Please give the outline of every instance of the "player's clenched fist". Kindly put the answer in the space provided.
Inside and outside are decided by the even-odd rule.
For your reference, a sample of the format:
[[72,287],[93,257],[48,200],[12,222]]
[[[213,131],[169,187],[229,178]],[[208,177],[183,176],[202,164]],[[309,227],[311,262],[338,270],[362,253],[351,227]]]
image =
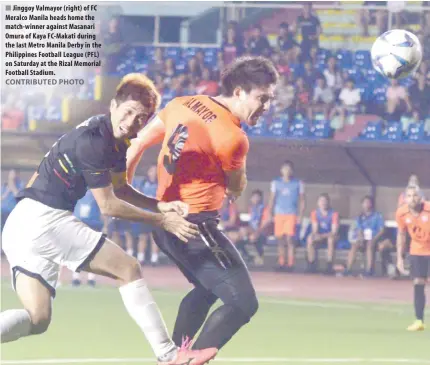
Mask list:
[[186,243],[190,239],[198,236],[199,234],[198,226],[187,221],[182,217],[175,212],[168,212],[163,214],[163,218],[161,223],[161,227],[165,230],[173,234]]

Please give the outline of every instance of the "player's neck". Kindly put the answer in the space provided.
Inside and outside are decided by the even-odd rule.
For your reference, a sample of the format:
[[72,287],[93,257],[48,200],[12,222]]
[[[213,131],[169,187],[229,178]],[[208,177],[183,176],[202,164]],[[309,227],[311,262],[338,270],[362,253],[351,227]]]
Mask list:
[[234,109],[234,102],[232,98],[221,96],[223,95],[219,95],[211,98],[223,106],[231,113],[236,117],[239,118],[239,116],[235,115],[233,111]]
[[282,180],[285,182],[289,182],[294,178],[290,176],[291,177],[282,177]]
[[422,213],[423,207],[423,203],[422,203],[415,209],[409,208],[411,214],[416,216],[420,215],[421,211]]

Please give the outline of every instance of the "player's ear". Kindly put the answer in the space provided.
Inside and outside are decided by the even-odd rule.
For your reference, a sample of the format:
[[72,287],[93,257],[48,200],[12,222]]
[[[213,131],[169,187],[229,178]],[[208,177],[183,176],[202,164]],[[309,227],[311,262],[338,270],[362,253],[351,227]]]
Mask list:
[[240,87],[236,87],[233,92],[233,95],[239,99],[239,100],[244,101],[246,99],[246,95],[245,91],[241,88]]

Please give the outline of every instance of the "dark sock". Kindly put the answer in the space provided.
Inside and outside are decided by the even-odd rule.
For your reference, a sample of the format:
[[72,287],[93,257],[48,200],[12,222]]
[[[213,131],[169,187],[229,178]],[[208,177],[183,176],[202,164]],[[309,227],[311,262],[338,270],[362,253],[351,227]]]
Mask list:
[[388,249],[384,249],[381,253],[381,259],[382,271],[383,275],[386,275],[387,273],[387,266],[390,262],[391,264],[391,259],[390,250]]
[[212,305],[216,302],[217,298],[215,295],[201,287],[196,287],[187,294],[183,299],[179,307],[178,313],[172,337],[173,341],[177,346],[181,346],[183,337],[187,336],[192,340],[200,328],[203,324]]
[[246,240],[239,240],[236,244],[236,246],[238,250],[241,254],[242,256],[245,260],[249,260],[251,257],[247,249],[246,248],[247,243],[248,245],[248,241]]
[[424,319],[424,311],[426,299],[425,294],[425,285],[423,284],[415,284],[414,287],[414,298],[415,314],[417,319],[423,321]]
[[214,347],[220,350],[241,327],[249,321],[249,318],[245,316],[242,310],[232,305],[224,304],[212,313],[207,320],[198,338],[193,346],[193,349],[201,349]]
[[264,248],[265,240],[264,236],[260,235],[257,240],[255,244],[257,253],[261,257],[263,257],[264,253]]
[[326,271],[329,272],[333,270],[333,263],[332,261],[328,261],[327,264]]

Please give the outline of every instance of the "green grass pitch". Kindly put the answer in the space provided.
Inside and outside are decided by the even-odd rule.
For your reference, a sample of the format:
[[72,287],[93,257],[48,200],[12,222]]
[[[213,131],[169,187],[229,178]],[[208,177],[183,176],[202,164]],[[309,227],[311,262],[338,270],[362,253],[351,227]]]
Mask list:
[[[215,364],[233,365],[239,363],[268,364],[316,364],[320,363],[341,365],[358,364],[430,364],[430,330],[418,333],[407,333],[404,328],[414,319],[411,306],[362,304],[331,302],[318,302],[260,297],[260,309],[252,321],[238,333],[228,345],[221,351]],[[75,363],[83,365],[116,363],[126,365],[141,363],[155,364],[151,350],[137,326],[125,311],[118,291],[110,287],[102,287],[94,289],[65,287],[60,289],[54,302],[53,319],[50,329],[45,334],[22,339],[16,342],[2,345],[1,354],[2,364],[56,364]],[[172,327],[182,292],[153,290],[155,296],[170,330]],[[18,307],[19,303],[9,283],[2,282],[2,310]]]

